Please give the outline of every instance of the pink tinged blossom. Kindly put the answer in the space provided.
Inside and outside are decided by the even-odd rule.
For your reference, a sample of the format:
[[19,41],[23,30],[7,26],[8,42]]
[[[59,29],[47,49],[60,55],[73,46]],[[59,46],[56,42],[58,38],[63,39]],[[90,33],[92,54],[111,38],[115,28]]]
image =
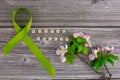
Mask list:
[[82,32],[79,33],[81,38],[82,35],[86,35]]
[[98,57],[96,53],[95,57],[97,58]]
[[110,50],[111,53],[115,52],[114,51],[114,47],[112,46]]
[[85,40],[87,37],[87,35],[82,32],[80,32],[80,37],[84,38]]
[[86,43],[83,45],[86,47],[90,46]]
[[100,51],[98,50],[94,50],[94,52],[92,53],[96,54]]
[[73,36],[75,38],[77,38],[81,35],[78,33],[74,33]]
[[97,50],[100,51],[101,50],[100,47],[97,47]]
[[62,63],[63,61],[63,63],[66,62],[66,57],[60,57]]
[[96,58],[97,58],[97,53],[99,52],[98,48],[97,50],[92,50],[92,51]]
[[101,47],[101,51],[104,51],[105,50],[104,47]]
[[64,57],[64,56],[67,51],[68,45],[66,43],[65,46],[60,46],[60,49],[57,49],[56,52],[57,55],[60,55],[61,62],[66,62],[66,57]]
[[88,37],[86,35],[82,35],[82,38],[85,39]]
[[101,46],[96,48],[98,49],[96,50],[100,51],[104,51],[105,50],[103,46]]
[[61,53],[62,53],[60,49],[57,49],[56,52],[57,55],[61,55]]
[[114,52],[114,47],[113,46],[111,47],[108,47],[108,46],[104,48],[112,53]]
[[86,38],[87,44],[88,42],[89,47],[93,47],[92,46],[90,39],[92,37],[88,36]]
[[88,58],[89,58],[90,61],[94,60],[96,58],[95,55],[96,54],[89,54]]
[[66,43],[65,46],[60,46],[61,52],[60,56],[64,56],[67,51],[68,45]]

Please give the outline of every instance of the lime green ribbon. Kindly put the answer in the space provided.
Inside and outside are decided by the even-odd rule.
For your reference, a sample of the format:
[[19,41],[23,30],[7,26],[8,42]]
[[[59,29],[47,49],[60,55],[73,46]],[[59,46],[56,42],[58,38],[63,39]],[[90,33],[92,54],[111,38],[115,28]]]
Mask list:
[[[5,45],[3,51],[5,56],[7,56],[9,53],[10,52],[12,51],[14,47],[15,47],[23,40],[31,51],[36,57],[38,60],[48,72],[51,76],[52,77],[54,77],[55,73],[55,69],[53,65],[51,63],[42,52],[39,48],[33,41],[28,34],[30,30],[32,23],[32,15],[30,11],[28,9],[24,8],[18,8],[14,10],[12,16],[12,18],[13,24],[17,33],[17,34],[13,39],[8,42],[9,43]],[[23,11],[23,10],[28,12],[30,16],[30,20],[29,21],[24,28],[21,28],[17,23],[15,20],[16,14],[21,11]]]

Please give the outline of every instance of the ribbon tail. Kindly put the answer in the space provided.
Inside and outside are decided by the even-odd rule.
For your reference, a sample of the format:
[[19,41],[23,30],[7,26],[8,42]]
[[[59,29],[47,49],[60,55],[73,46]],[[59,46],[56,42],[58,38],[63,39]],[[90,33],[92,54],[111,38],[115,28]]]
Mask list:
[[4,46],[3,51],[5,58],[9,53],[10,52],[11,52],[13,48],[17,46],[22,40],[26,35],[28,33],[24,33],[25,31],[24,30],[19,33],[11,40]]
[[[32,52],[36,57],[38,60],[48,72],[51,76],[52,77],[54,78],[55,74],[55,69],[53,65],[51,63],[42,52],[38,47],[28,35],[28,33],[31,27],[32,23],[32,15],[30,11],[25,8],[19,8],[15,10],[14,11],[12,17],[14,26],[17,33],[18,33],[12,40],[7,43],[9,44],[6,44],[3,50],[5,56],[7,56],[8,55],[11,50],[12,52],[12,50],[16,45],[17,47],[17,44],[21,43],[19,42],[23,40]],[[23,10],[27,11],[30,15],[30,20],[26,26],[24,26],[26,27],[22,29],[15,21],[15,17],[18,11],[19,12],[20,11]]]
[[53,65],[51,63],[42,52],[38,47],[32,40],[28,35],[23,39],[23,40],[32,52],[33,54],[34,52],[34,54],[40,63],[41,63],[51,76],[53,79],[55,75],[55,69]]

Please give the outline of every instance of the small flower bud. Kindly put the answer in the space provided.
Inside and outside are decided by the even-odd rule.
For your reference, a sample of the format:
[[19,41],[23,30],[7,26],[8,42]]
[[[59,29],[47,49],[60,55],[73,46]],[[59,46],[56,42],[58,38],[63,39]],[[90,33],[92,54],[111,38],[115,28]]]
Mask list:
[[75,38],[79,37],[80,34],[78,33],[74,33],[73,36]]
[[66,62],[66,57],[59,57],[61,58],[61,62],[64,62],[62,63]]
[[86,47],[90,46],[86,43],[83,45]]
[[95,59],[95,54],[89,54],[88,59],[89,57],[90,62],[91,61]]
[[82,38],[86,39],[88,37],[86,35],[82,35]]
[[56,52],[57,55],[61,55],[61,50],[59,49],[57,49]]

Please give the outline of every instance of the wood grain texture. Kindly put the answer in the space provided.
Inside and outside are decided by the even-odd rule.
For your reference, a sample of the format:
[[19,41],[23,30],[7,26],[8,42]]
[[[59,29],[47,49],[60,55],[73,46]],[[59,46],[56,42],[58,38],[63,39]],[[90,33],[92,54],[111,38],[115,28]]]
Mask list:
[[[64,45],[67,41],[59,41],[61,37],[65,38],[72,34],[73,32],[77,32],[80,31],[85,32],[90,35],[91,35],[92,39],[93,45],[96,46],[99,44],[104,45],[115,46],[115,54],[119,56],[120,56],[120,50],[119,52],[120,46],[120,27],[119,29],[120,23],[120,0],[106,0],[104,1],[98,0],[98,2],[94,4],[90,4],[92,0],[33,0],[0,0],[0,80],[48,80],[52,80],[51,78],[34,56],[22,41],[20,44],[6,57],[8,58],[4,58],[2,49],[6,43],[16,35],[16,33],[13,27],[11,16],[13,10],[18,7],[23,7],[28,8],[32,11],[33,17],[33,25],[31,30],[35,30],[35,33],[31,33],[29,34],[53,64],[56,68],[56,75],[54,79],[58,80],[61,79],[78,79],[82,80],[89,79],[94,80],[92,79],[97,79],[99,76],[91,70],[91,69],[78,59],[76,60],[75,61],[73,65],[69,65],[65,63],[61,63],[59,58],[58,57],[55,53],[55,49],[59,47],[60,45]],[[119,80],[120,78],[120,63],[116,62],[115,68],[113,68],[109,65],[110,70],[113,75],[113,80]],[[16,18],[17,22],[21,25],[25,25],[29,18],[29,17],[24,14],[20,13]],[[66,33],[50,33],[51,29],[56,31],[58,29],[62,30],[66,30]],[[50,41],[48,40],[49,36],[53,38],[58,37],[58,41]],[[48,29],[48,33],[38,33],[37,34],[39,28],[40,29],[44,32],[44,29]],[[48,39],[45,41],[42,40],[45,36]],[[37,36],[38,37],[42,38],[40,40],[36,40]]]
[[[28,8],[32,11],[33,15],[33,25],[36,26],[120,26],[120,0],[104,0],[107,2],[101,1],[99,0],[99,2],[95,4],[91,4],[91,0],[33,0],[0,0],[0,26],[12,26],[11,15],[13,10],[18,7],[24,7]],[[19,19],[21,23],[24,23],[24,15],[20,15]]]
[[[66,31],[67,32],[63,34],[61,33],[57,34],[55,33],[34,33],[34,34],[30,32],[30,35],[37,44],[38,44],[41,49],[53,64],[56,68],[56,74],[55,79],[97,79],[99,76],[91,70],[91,69],[78,59],[76,60],[75,61],[73,65],[69,65],[65,63],[61,63],[59,58],[58,57],[55,53],[55,49],[62,45],[66,43],[65,41],[38,41],[37,42],[36,37],[40,36],[41,37],[50,37],[48,36],[56,37],[54,36],[60,37],[58,36],[66,37],[74,32],[82,31],[87,33],[87,34],[91,35],[93,44],[95,46],[99,44],[113,46],[115,46],[115,54],[119,56],[120,56],[119,52],[120,44],[120,28],[70,28],[64,28]],[[50,77],[47,73],[39,63],[34,56],[29,50],[23,42],[18,45],[6,58],[3,57],[2,48],[11,38],[15,36],[15,32],[14,29],[10,28],[1,28],[0,31],[0,49],[1,47],[0,54],[0,78],[23,78],[42,79],[50,79]],[[109,67],[112,74],[113,72],[113,78],[115,79],[120,78],[120,65],[117,61],[114,69],[109,64]],[[32,28],[32,30],[44,29],[45,28]],[[53,29],[56,30],[55,28],[46,28],[49,30]],[[61,30],[63,30],[63,28],[58,28]]]

